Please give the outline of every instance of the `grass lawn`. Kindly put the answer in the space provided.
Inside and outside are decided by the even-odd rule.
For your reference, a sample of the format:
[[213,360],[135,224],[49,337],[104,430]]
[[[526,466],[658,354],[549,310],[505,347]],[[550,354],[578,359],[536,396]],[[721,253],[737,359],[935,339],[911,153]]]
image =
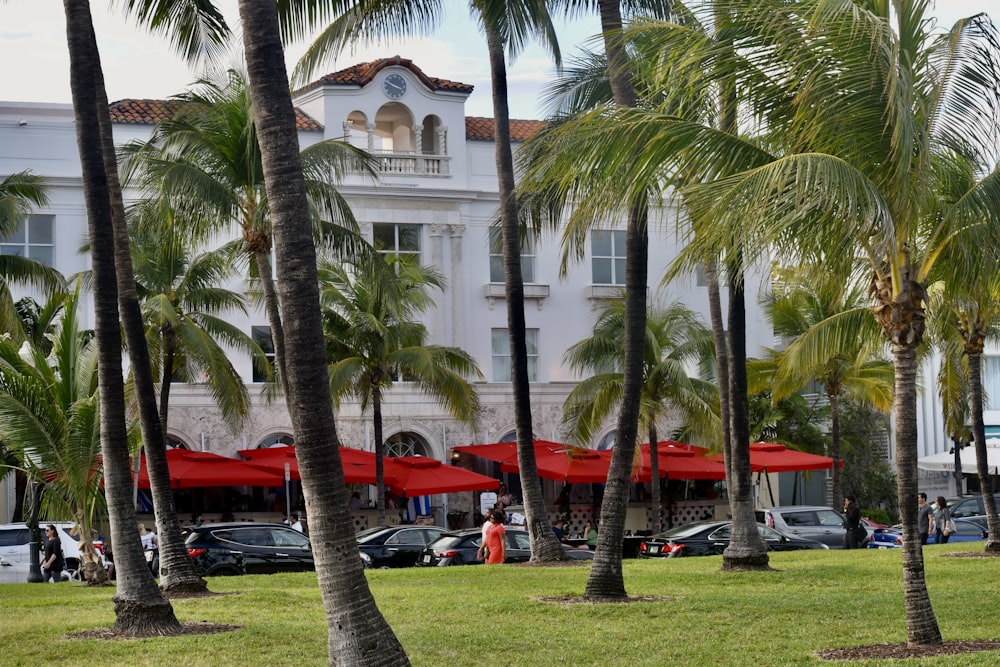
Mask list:
[[[590,566],[546,568],[516,566],[439,568],[371,571],[367,577],[381,609],[416,666],[510,665],[520,667],[711,665],[876,665],[883,661],[823,663],[812,654],[822,648],[905,642],[900,553],[892,550],[816,551],[770,555],[773,572],[722,574],[720,557],[625,562],[625,580],[630,596],[660,599],[605,605],[549,603],[539,598],[581,595]],[[172,603],[181,622],[229,623],[243,628],[229,633],[136,640],[69,640],[70,633],[113,625],[112,588],[93,589],[70,584],[10,584],[0,586],[0,665],[238,665],[242,667],[327,665],[327,631],[313,573],[210,579],[210,590],[227,594]],[[925,547],[925,566],[932,601],[944,639],[999,639],[1000,558],[941,558],[945,552],[981,551],[982,543]],[[1000,651],[895,661],[892,665],[993,666],[1000,664]]]

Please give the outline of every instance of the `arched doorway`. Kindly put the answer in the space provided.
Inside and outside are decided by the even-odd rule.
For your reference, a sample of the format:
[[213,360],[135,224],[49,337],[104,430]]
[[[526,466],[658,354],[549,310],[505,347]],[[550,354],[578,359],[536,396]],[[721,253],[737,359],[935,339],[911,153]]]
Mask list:
[[394,457],[405,456],[430,456],[430,448],[426,440],[417,433],[403,431],[389,437],[385,441],[385,455]]
[[278,433],[277,433],[264,437],[257,446],[258,449],[265,449],[275,447],[289,446],[294,445],[294,439],[291,435]]

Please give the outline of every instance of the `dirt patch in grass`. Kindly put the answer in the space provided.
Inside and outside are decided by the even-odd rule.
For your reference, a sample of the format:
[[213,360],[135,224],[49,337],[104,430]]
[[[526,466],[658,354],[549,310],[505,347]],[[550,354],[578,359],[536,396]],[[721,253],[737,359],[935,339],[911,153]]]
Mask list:
[[592,564],[592,560],[574,559],[570,559],[562,561],[548,561],[544,562],[534,561],[530,561],[508,564],[509,566],[520,567],[536,567],[540,568],[553,567],[561,567],[588,566]]
[[199,591],[198,592],[177,591],[175,592],[164,592],[164,596],[171,600],[192,599],[207,598],[221,596],[240,595],[239,591],[225,592]]
[[1000,553],[992,552],[953,552],[951,553],[946,553],[938,554],[939,557],[944,558],[993,558],[1000,557]]
[[821,659],[827,661],[850,660],[872,660],[917,658],[947,655],[953,655],[986,651],[1000,650],[1000,641],[994,640],[958,640],[954,641],[946,641],[937,646],[931,646],[911,647],[905,644],[880,644],[858,647],[830,649],[819,651],[815,654]]
[[537,599],[544,602],[551,602],[563,604],[625,604],[645,602],[667,602],[676,600],[676,597],[651,596],[629,597],[623,599],[611,598],[590,598],[583,596],[546,596],[537,598]]
[[[199,635],[214,634],[239,630],[242,626],[226,624],[199,622],[187,622],[181,624],[181,631],[168,636]],[[127,635],[117,632],[110,628],[98,628],[100,629],[87,630],[67,635],[72,639],[127,640],[145,638],[132,635]],[[147,637],[160,637],[165,635],[159,634],[151,634]]]

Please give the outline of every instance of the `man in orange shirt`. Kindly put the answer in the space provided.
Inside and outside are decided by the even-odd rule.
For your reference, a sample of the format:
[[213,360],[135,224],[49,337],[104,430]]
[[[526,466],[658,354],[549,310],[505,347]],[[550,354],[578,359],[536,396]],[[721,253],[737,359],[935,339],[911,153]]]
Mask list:
[[502,523],[503,515],[499,510],[494,510],[490,517],[490,526],[486,533],[485,543],[486,547],[486,564],[500,564],[505,562],[505,548],[506,540],[505,535],[506,531]]

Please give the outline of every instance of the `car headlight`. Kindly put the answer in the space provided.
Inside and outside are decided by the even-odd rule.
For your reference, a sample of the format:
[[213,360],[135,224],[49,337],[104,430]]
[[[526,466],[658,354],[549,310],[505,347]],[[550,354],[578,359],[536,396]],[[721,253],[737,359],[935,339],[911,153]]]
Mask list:
[[365,568],[370,568],[372,565],[372,559],[370,555],[364,552],[360,552],[360,556],[362,561]]

